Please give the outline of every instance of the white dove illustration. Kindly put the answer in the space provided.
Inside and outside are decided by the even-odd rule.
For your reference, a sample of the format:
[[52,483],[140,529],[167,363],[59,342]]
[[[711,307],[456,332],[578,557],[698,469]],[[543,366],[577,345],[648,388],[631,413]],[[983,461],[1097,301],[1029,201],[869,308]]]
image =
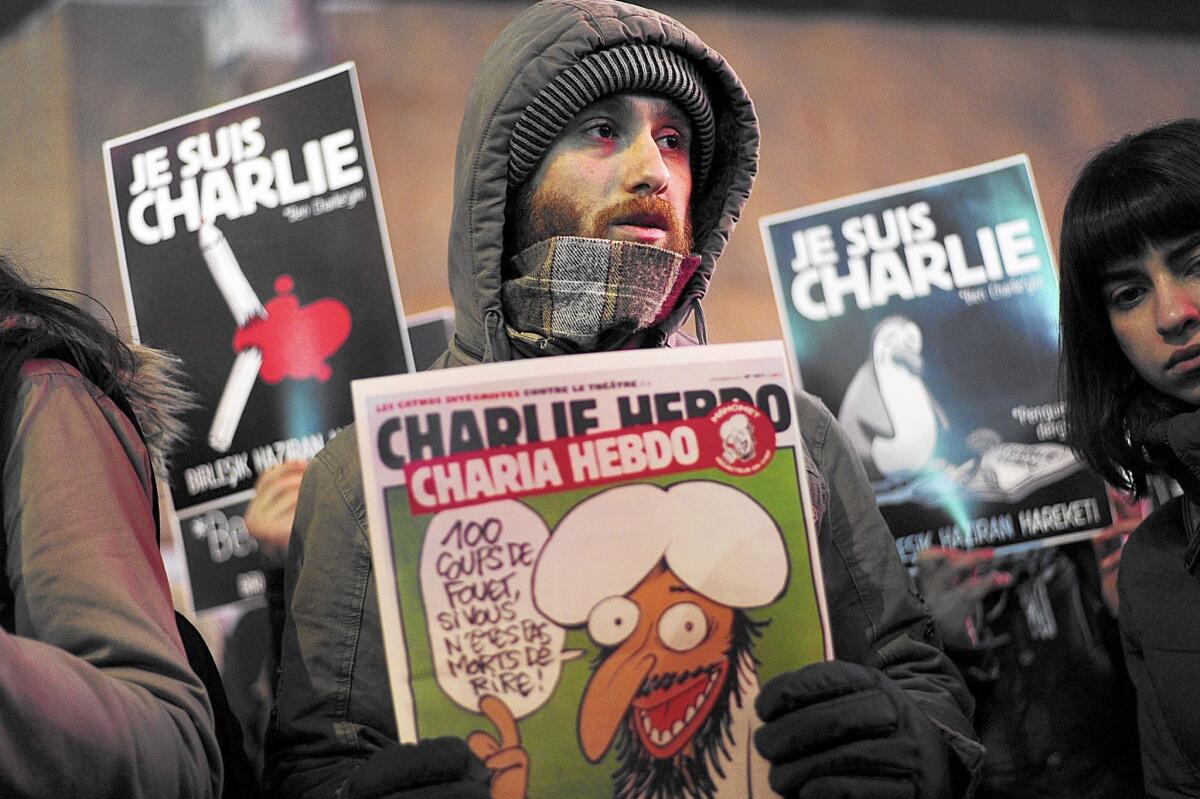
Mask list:
[[946,426],[940,410],[922,380],[922,362],[923,336],[917,324],[902,316],[889,316],[879,323],[872,333],[870,359],[859,368],[845,393],[838,417],[873,480],[899,477],[917,470],[927,463],[935,452],[940,424]]

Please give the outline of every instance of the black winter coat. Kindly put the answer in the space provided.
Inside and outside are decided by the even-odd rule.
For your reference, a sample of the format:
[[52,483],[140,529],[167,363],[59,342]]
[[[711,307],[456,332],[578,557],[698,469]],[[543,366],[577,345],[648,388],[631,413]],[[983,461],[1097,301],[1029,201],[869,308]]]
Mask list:
[[1171,500],[1147,519],[1130,538],[1123,555],[1118,584],[1120,599],[1120,626],[1129,672],[1137,691],[1138,719],[1147,797],[1200,797],[1200,508],[1195,497],[1182,496]]

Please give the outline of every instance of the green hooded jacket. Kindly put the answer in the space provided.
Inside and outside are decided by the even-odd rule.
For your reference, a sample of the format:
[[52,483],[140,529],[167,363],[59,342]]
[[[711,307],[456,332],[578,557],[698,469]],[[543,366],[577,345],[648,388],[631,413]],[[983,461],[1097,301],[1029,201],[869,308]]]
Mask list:
[[[654,329],[650,341],[666,346],[704,296],[717,261],[748,198],[757,166],[758,126],[751,99],[729,64],[693,33],[667,16],[636,6],[604,0],[548,0],[525,9],[489,48],[471,91],[462,123],[456,159],[453,215],[449,245],[449,276],[456,314],[455,338],[435,369],[521,357],[509,341],[500,297],[506,204],[509,134],[524,108],[556,74],[594,51],[623,44],[650,43],[680,51],[696,63],[706,80],[716,122],[716,149],[708,178],[693,197],[693,235],[702,260],[672,313]],[[285,581],[287,609],[275,716],[267,740],[267,789],[280,797],[332,797],[368,756],[397,739],[381,635],[355,435],[352,430],[336,437],[309,465],[300,493]],[[954,753],[952,782],[957,796],[970,795],[984,753],[969,722],[973,704],[956,669],[941,650],[931,620],[896,552],[860,462],[829,412],[816,398],[800,393],[796,406],[807,451],[834,648],[838,658],[879,668],[899,684],[942,732]],[[704,340],[703,318],[696,320],[699,339]]]

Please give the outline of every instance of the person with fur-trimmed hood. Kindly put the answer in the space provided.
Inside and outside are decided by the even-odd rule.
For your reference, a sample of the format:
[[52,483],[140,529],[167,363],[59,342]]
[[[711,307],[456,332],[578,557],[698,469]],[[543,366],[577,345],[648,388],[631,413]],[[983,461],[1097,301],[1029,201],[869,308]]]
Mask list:
[[3,520],[0,562],[0,797],[123,797],[145,799],[221,796],[231,770],[223,767],[210,697],[191,666],[178,630],[158,545],[154,470],[164,473],[160,456],[183,432],[177,417],[190,400],[177,379],[177,364],[163,353],[123,342],[115,333],[48,289],[33,285],[0,256],[0,450]]
[[[448,271],[456,313],[456,333],[438,368],[601,350],[689,344],[679,328],[693,315],[700,344],[706,337],[700,306],[718,259],[748,197],[757,166],[758,124],[750,97],[729,64],[680,22],[652,10],[606,0],[546,0],[522,11],[489,48],[472,88],[458,139]],[[769,764],[771,789],[785,796],[941,799],[969,795],[983,755],[969,721],[972,703],[955,668],[940,650],[932,623],[897,555],[860,463],[826,408],[804,393],[796,402],[808,460],[836,660],[781,675],[764,685],[754,707],[763,722],[754,743]],[[335,438],[308,468],[301,490],[287,567],[287,612],[275,720],[268,734],[267,787],[286,797],[488,797],[491,774],[458,738],[399,745],[390,702],[355,439],[351,431]]]

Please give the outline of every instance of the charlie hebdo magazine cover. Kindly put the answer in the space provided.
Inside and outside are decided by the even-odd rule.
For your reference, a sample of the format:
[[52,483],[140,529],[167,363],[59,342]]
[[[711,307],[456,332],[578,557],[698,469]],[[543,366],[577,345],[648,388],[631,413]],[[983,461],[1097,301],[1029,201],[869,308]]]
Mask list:
[[501,775],[493,783],[493,799],[607,795],[682,797],[696,794],[689,786],[708,786],[727,795],[767,796],[766,765],[753,749],[754,699],[765,679],[831,655],[803,458],[783,346],[771,342],[573,356],[354,381],[355,417],[392,693],[401,740],[456,734]]
[[354,67],[344,65],[106,142],[104,147],[113,219],[129,313],[137,340],[177,354],[200,404],[185,416],[191,439],[172,459],[171,498],[180,520],[196,610],[261,594],[262,575],[254,541],[248,537],[240,518],[258,476],[277,462],[310,458],[331,435],[351,420],[350,380],[411,370],[412,364]]
[[902,559],[911,564],[924,547],[1007,547],[1048,545],[1087,536],[1110,524],[1111,513],[1103,481],[1083,467],[1064,443],[1063,409],[1057,399],[1058,313],[1057,279],[1027,157],[1020,155],[980,166],[765,217],[760,222],[783,329],[802,386],[825,401],[848,434],[865,467]]

